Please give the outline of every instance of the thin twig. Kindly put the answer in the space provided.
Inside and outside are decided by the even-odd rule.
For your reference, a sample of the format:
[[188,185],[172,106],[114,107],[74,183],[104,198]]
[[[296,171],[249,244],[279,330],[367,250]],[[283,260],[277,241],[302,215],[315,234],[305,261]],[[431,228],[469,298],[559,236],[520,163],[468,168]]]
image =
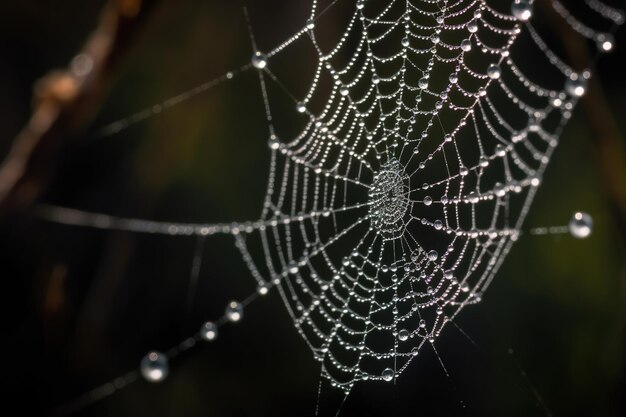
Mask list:
[[36,84],[34,90],[34,107],[31,119],[15,139],[5,159],[0,166],[0,216],[27,207],[35,200],[52,176],[61,151],[76,138],[79,131],[93,115],[103,100],[113,72],[130,45],[132,39],[147,20],[149,13],[158,0],[110,0],[103,8],[98,25],[87,39],[83,48],[73,59],[67,69],[52,71]]

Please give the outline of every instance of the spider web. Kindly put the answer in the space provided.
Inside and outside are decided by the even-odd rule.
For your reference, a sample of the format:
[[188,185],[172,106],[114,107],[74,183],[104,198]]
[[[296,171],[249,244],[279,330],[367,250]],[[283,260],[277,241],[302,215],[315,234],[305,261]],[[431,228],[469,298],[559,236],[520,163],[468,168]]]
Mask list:
[[[545,42],[531,22],[536,11],[532,1],[496,2],[480,0],[369,0],[352,3],[344,31],[330,49],[319,40],[324,10],[313,0],[309,19],[297,33],[267,54],[257,50],[242,71],[258,70],[268,128],[268,147],[271,154],[267,190],[259,220],[226,224],[180,224],[121,218],[48,206],[42,215],[57,222],[171,235],[232,235],[244,262],[257,283],[259,296],[275,290],[279,293],[294,324],[321,365],[323,377],[347,392],[360,380],[392,381],[403,372],[425,344],[433,345],[445,327],[468,305],[478,303],[521,231],[521,227],[563,127],[586,88],[590,70],[575,71]],[[268,82],[284,87],[271,68],[274,57],[306,41],[315,51],[315,66],[306,94],[293,100],[293,112],[301,114],[302,127],[296,136],[282,137],[277,133]],[[549,5],[574,31],[598,44],[598,50],[607,52],[614,46],[611,33],[598,31],[583,23],[558,0]],[[230,73],[156,109],[142,112],[106,127],[101,134],[110,135],[234,76]],[[623,23],[622,13],[595,0],[585,0],[580,7],[613,26]],[[545,66],[545,86],[526,77],[525,65]],[[241,319],[244,302],[229,305],[226,316],[214,325]],[[525,49],[516,49],[521,38]]]

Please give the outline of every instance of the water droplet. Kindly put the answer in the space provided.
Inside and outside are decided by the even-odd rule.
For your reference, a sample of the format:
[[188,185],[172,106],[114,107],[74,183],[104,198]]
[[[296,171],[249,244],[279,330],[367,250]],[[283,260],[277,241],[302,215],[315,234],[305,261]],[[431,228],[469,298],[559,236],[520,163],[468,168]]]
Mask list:
[[256,51],[253,55],[251,61],[252,65],[256,68],[258,69],[262,69],[266,67],[267,65],[267,56],[259,51]]
[[376,85],[377,84],[379,84],[380,80],[379,76],[375,74],[373,75],[372,76],[372,83]]
[[582,97],[586,91],[587,83],[585,78],[576,74],[572,74],[566,81],[565,85],[565,89],[568,94],[574,97]]
[[394,370],[390,368],[387,368],[383,370],[382,375],[382,379],[385,381],[389,382],[393,380],[395,374]]
[[478,28],[478,22],[475,20],[471,20],[468,24],[467,28],[469,32],[473,33],[477,32]]
[[609,33],[604,33],[606,34],[599,34],[597,37],[597,41],[598,49],[602,52],[609,52],[613,50],[615,42],[613,35]]
[[398,338],[400,341],[404,341],[408,340],[409,336],[409,332],[405,329],[401,329],[398,334]]
[[487,74],[490,78],[495,80],[496,79],[500,78],[501,74],[501,69],[499,65],[498,64],[492,63],[487,69]]
[[432,197],[429,196],[425,196],[423,200],[423,202],[425,206],[430,206],[432,203],[433,202]]
[[268,143],[269,147],[273,150],[277,150],[280,146],[280,143],[275,135],[271,135],[269,140]]
[[349,94],[349,90],[346,86],[342,86],[339,91],[339,92],[341,96],[347,96]]
[[495,195],[498,197],[501,197],[505,196],[506,192],[506,190],[504,186],[500,183],[496,183],[493,190]]
[[428,78],[424,77],[423,77],[418,81],[418,85],[420,89],[426,89],[428,86]]
[[570,221],[568,226],[570,234],[574,237],[580,239],[588,237],[592,232],[593,225],[593,221],[592,217],[588,214],[583,212],[576,212]]
[[315,25],[315,24],[314,20],[310,19],[309,19],[306,24],[307,29],[311,30],[314,29]]
[[257,286],[257,293],[260,295],[265,295],[269,292],[269,288],[267,284],[263,283],[262,283]]
[[216,339],[218,335],[218,329],[214,322],[206,321],[201,327],[200,333],[202,338],[207,341],[211,341]]
[[538,176],[534,176],[530,178],[530,184],[535,187],[538,187],[541,183],[541,178]]
[[432,250],[430,251],[429,251],[427,256],[430,261],[436,261],[438,257],[438,255],[437,251],[433,250]]
[[511,7],[511,11],[513,16],[520,21],[524,22],[529,20],[532,16],[532,7],[529,1],[523,0],[515,0]]
[[236,322],[240,321],[243,317],[243,306],[239,302],[235,301],[230,301],[226,307],[225,314],[227,319],[232,322]]
[[305,107],[304,103],[300,102],[301,103],[297,103],[296,108],[296,110],[300,113],[304,113],[306,110],[306,105]]
[[162,353],[156,351],[152,351],[145,355],[140,364],[140,370],[143,377],[150,382],[159,382],[165,379],[169,372],[169,365],[167,357]]
[[293,262],[288,265],[288,272],[292,274],[296,274],[297,273],[299,269],[298,265],[294,262]]
[[472,49],[472,45],[470,40],[468,39],[466,39],[462,41],[460,45],[461,49],[466,52],[470,51]]
[[410,43],[409,38],[407,37],[403,37],[401,41],[401,45],[404,47],[408,47]]

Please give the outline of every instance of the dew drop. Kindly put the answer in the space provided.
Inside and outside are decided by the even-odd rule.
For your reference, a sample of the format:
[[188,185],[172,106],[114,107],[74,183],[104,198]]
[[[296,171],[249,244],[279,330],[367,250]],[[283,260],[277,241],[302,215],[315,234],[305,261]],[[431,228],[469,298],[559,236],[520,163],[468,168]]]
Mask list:
[[432,250],[430,251],[429,251],[427,256],[430,261],[436,261],[438,257],[438,255],[437,251],[433,250]]
[[513,16],[520,21],[524,22],[529,20],[532,16],[532,7],[529,1],[525,0],[515,0],[511,7],[511,11]]
[[294,262],[293,262],[288,265],[288,272],[292,274],[296,274],[297,273],[299,269],[298,265]]
[[404,341],[408,340],[409,336],[409,332],[405,329],[401,329],[398,334],[398,338],[400,341]]
[[152,351],[145,355],[140,364],[140,370],[143,377],[150,382],[159,382],[165,379],[169,372],[169,365],[167,357],[162,352]]
[[277,150],[280,146],[280,143],[275,135],[271,135],[269,140],[268,143],[269,147],[273,150]]
[[252,65],[256,68],[259,69],[264,69],[267,65],[267,56],[259,51],[256,51],[253,55],[251,61]]
[[495,195],[498,197],[501,197],[505,196],[506,192],[506,190],[504,186],[500,183],[496,183],[493,190]]
[[499,65],[494,63],[492,63],[487,69],[487,75],[492,79],[499,79],[501,75],[501,69]]
[[572,236],[576,238],[582,239],[588,237],[592,232],[593,225],[593,221],[592,217],[588,214],[583,212],[576,212],[572,217],[568,225],[569,231]]
[[613,50],[615,42],[613,35],[609,33],[604,33],[606,34],[600,34],[597,36],[597,40],[596,40],[598,48],[601,52],[609,52]]
[[225,314],[227,319],[232,322],[236,322],[240,321],[243,317],[243,306],[239,302],[235,301],[230,301],[225,310]]
[[218,335],[218,329],[214,322],[207,321],[202,325],[200,331],[201,338],[207,341],[212,341],[216,339]]
[[468,24],[467,28],[469,32],[474,33],[478,31],[478,24],[476,20],[471,20]]
[[269,288],[267,284],[263,283],[262,283],[257,286],[257,293],[260,295],[265,295],[269,292]]
[[393,380],[395,374],[394,370],[390,368],[387,368],[383,370],[382,374],[382,378],[384,381],[389,382]]
[[586,82],[585,78],[577,74],[572,74],[566,81],[565,85],[565,89],[568,94],[574,97],[581,97],[585,94],[587,86],[587,82]]

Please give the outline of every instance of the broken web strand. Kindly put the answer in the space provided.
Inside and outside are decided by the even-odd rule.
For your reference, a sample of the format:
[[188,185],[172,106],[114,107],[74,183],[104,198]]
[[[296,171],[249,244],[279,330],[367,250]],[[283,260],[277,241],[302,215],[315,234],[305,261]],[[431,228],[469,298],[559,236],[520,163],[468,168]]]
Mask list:
[[[565,88],[569,95],[541,88],[524,77],[507,54],[520,28],[532,15],[532,2],[515,1],[512,8],[514,17],[496,12],[484,2],[423,2],[437,7],[436,12],[426,12],[406,1],[407,36],[401,40],[402,53],[390,58],[380,58],[371,52],[371,43],[385,38],[370,38],[368,31],[375,24],[396,26],[401,20],[384,20],[393,3],[374,18],[363,13],[366,2],[359,1],[346,33],[331,52],[324,54],[314,41],[314,19],[287,41],[265,56],[255,49],[251,63],[241,69],[258,68],[272,151],[268,191],[260,221],[226,224],[189,224],[154,222],[138,219],[127,219],[48,206],[41,208],[41,216],[61,223],[138,232],[183,235],[232,234],[247,266],[259,284],[259,295],[276,286],[297,328],[322,364],[322,375],[347,393],[358,380],[395,380],[427,340],[433,344],[445,322],[455,317],[464,305],[477,303],[516,238],[562,128],[577,100],[584,92],[588,73],[576,74],[552,52],[529,23],[525,23],[533,41],[555,67],[568,77]],[[306,107],[316,90],[316,80],[305,98],[296,104],[296,110],[311,119],[301,135],[288,144],[281,143],[275,136],[264,74],[285,89],[267,68],[267,60],[304,35],[309,34],[326,69],[336,80],[328,104],[317,117]],[[376,125],[368,136],[366,127],[356,120],[364,117],[358,107],[367,101],[352,100],[350,89],[369,71],[373,72],[369,91],[376,90],[375,107],[386,120],[390,115],[398,126],[415,122],[401,118],[400,112],[407,107],[404,92],[419,89],[419,96],[438,96],[443,100],[432,109],[416,107],[413,115],[425,116],[427,121],[421,139],[414,140],[399,127],[388,128],[383,121]],[[413,47],[412,42],[427,40],[441,45],[437,29],[455,30],[460,28],[471,33],[459,46],[460,62],[444,92],[430,91],[427,80],[416,87],[407,85],[403,77],[408,68],[429,75],[440,58],[435,47],[421,50]],[[484,160],[466,168],[456,135],[468,123],[473,124],[481,154],[488,161],[502,159],[505,166],[505,184],[487,191],[463,192],[464,176],[481,176]],[[496,215],[487,231],[477,230],[473,214],[471,230],[459,229],[459,206],[468,205],[474,212],[478,203],[497,197],[502,199],[509,225],[509,195],[525,188],[529,190],[514,227],[498,228]],[[526,88],[540,96],[550,96],[549,111],[565,108],[557,129],[552,133],[542,130],[542,114],[519,99],[500,77],[503,63],[514,73]],[[521,110],[537,118],[524,132],[517,131],[506,122],[485,92],[493,80]],[[423,247],[407,226],[416,222],[454,236],[446,251],[440,253]],[[511,36],[501,49],[483,46],[477,33],[479,24],[494,30],[481,14],[514,24],[503,32]],[[365,222],[371,222],[368,230],[358,241],[352,254],[336,266],[325,250]],[[337,69],[328,63],[338,51],[352,29],[359,26],[361,21],[361,45],[345,68]],[[400,304],[426,295],[432,298],[413,311],[419,319],[420,326],[407,335],[399,327],[406,318],[395,311]],[[420,187],[410,183],[412,175],[433,164],[440,154],[449,177]],[[482,74],[469,68],[462,57],[476,46],[500,57]],[[246,235],[259,232],[271,280],[266,281],[246,247]],[[310,251],[298,256],[292,249],[293,223],[303,229],[308,225],[315,229]],[[541,154],[539,168],[531,170],[525,165],[510,142],[501,135],[504,129],[536,155]],[[394,336],[393,349],[386,353],[375,353],[365,345],[368,334],[375,331],[389,332]],[[434,221],[411,214],[407,220],[401,218],[404,211],[434,204],[456,207]],[[291,184],[308,184],[297,176],[307,177],[313,171],[315,175],[313,211],[307,208],[307,199],[297,208],[297,196],[309,194],[293,185],[293,197],[287,193]],[[413,151],[406,160],[405,150],[417,149],[433,131],[435,123],[442,129],[443,141],[434,151],[423,153]],[[360,167],[355,180],[349,168],[341,168],[341,156],[334,165],[325,164],[324,146],[337,146],[349,166],[354,162]],[[466,113],[457,126],[447,133],[438,114],[444,106]],[[332,344],[337,341],[349,350],[361,351],[358,361],[349,366],[334,357]],[[370,202],[347,204],[346,190],[349,183],[370,190]],[[402,58],[402,70],[392,76],[378,77],[374,65]],[[484,123],[488,133],[502,143],[492,156],[485,153],[478,123]],[[393,360],[393,366],[373,374],[360,368],[365,356],[382,361]],[[307,306],[294,295],[300,290],[311,291],[303,276],[323,291]],[[312,263],[316,256],[326,260],[333,276],[331,283],[319,278]],[[459,72],[486,82],[478,91],[465,90],[459,86]],[[336,219],[341,213],[370,208],[340,232]],[[363,50],[364,43],[370,56],[351,81],[343,81]],[[411,13],[433,16],[438,13],[436,26],[425,27],[412,22]],[[437,317],[429,330],[421,326],[423,309],[437,306]],[[459,282],[454,272],[469,251],[473,266]],[[545,153],[540,153],[522,134],[535,134],[550,144]],[[437,283],[423,294],[413,286],[421,282],[408,273],[428,271],[422,281]],[[416,200],[412,194],[444,185],[446,192],[437,200],[428,195]],[[324,242],[320,237],[319,222],[330,218],[335,234]],[[321,331],[308,315],[318,312],[333,326],[327,334]],[[471,273],[488,260],[488,266],[472,289],[464,286]],[[474,102],[463,107],[447,97],[452,87]],[[425,70],[406,56],[410,52],[431,54]],[[410,352],[398,352],[398,338],[421,339]],[[193,337],[166,353],[165,358],[176,356],[195,344]],[[394,318],[390,326],[371,321],[373,315],[393,311]],[[343,321],[346,317],[364,321],[364,329],[353,333]],[[463,16],[473,12],[473,18],[460,25],[446,25],[446,19]],[[320,345],[312,344],[303,329],[309,326],[324,342]],[[353,301],[369,304],[367,311],[360,314],[346,307]],[[396,84],[401,86],[395,94],[382,94],[378,84]],[[512,176],[510,164],[525,172],[527,178],[520,182]],[[358,336],[360,341],[354,345],[344,341],[340,332]],[[394,293],[392,301],[380,302],[376,297],[390,289]],[[361,181],[363,171],[377,174],[372,185]],[[396,110],[386,114],[382,103],[396,99]],[[409,170],[409,190],[404,189],[404,171],[412,163],[418,166]],[[461,186],[457,194],[448,196],[449,185],[458,180]],[[352,379],[341,381],[333,376],[340,371],[352,373]],[[412,24],[416,30],[438,28],[428,36],[412,33]],[[256,294],[243,303],[228,307],[241,319],[238,308],[252,301]],[[277,170],[280,155],[286,155],[282,175]],[[485,235],[497,244],[481,244],[477,239]],[[336,133],[349,124],[352,129],[342,138]],[[411,291],[399,295],[399,287],[408,282]],[[442,314],[445,306],[457,307],[451,314]],[[366,137],[367,146],[360,153],[357,146]],[[470,297],[456,300],[461,292],[470,292]],[[392,254],[389,265],[385,257],[390,246]],[[332,296],[339,300],[340,308],[328,299]],[[365,295],[356,293],[357,288],[366,288]],[[366,268],[374,269],[373,276],[363,272]],[[449,253],[459,250],[456,261]],[[397,157],[397,144],[402,142],[402,149]],[[450,258],[453,268],[443,268]],[[273,239],[277,248],[270,248],[269,239]],[[214,323],[218,327],[225,322],[223,318]],[[356,138],[352,145],[348,140],[354,133]],[[451,298],[448,288],[457,288]],[[414,163],[415,155],[425,158]],[[601,15],[612,15],[608,8]],[[432,295],[442,291],[441,299]],[[277,269],[273,255],[279,258]],[[340,294],[347,289],[347,299]],[[371,164],[366,157],[374,155]],[[450,285],[442,285],[444,278]]]

